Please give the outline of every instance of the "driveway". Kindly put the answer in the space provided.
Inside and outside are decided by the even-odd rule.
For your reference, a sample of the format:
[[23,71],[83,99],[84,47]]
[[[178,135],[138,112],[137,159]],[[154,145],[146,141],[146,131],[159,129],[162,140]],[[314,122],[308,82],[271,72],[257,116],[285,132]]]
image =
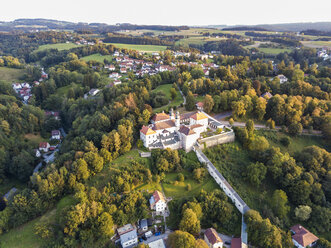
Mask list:
[[226,235],[221,233],[218,233],[221,238],[223,242],[223,247],[231,248],[230,247],[232,246],[230,245],[225,244],[226,241],[231,242],[232,238],[232,237]]

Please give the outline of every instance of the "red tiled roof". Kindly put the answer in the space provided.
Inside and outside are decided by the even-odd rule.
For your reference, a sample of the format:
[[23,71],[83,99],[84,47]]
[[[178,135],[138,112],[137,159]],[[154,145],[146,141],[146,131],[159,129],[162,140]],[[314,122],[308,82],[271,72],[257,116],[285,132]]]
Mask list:
[[215,244],[221,242],[223,242],[221,238],[219,236],[214,228],[209,228],[204,232],[206,233],[204,233],[208,240],[210,244],[214,245]]
[[196,105],[198,107],[203,107],[204,105],[204,103],[202,102],[197,102]]
[[175,122],[172,120],[167,120],[169,121],[165,121],[159,122],[154,124],[152,129],[155,130],[159,130],[175,127]]
[[169,115],[164,113],[157,113],[159,114],[155,114],[152,119],[154,122],[165,120],[169,119]]
[[48,148],[46,147],[50,145],[46,142],[42,142],[39,144],[39,148]]
[[186,136],[189,135],[195,134],[195,132],[188,127],[184,126],[181,126],[179,130],[179,132],[180,132],[186,135]]
[[166,202],[164,196],[161,192],[157,191],[156,190],[153,194],[153,196],[155,203],[156,203],[161,200],[165,202]]
[[231,243],[231,248],[241,248],[242,246],[241,238],[232,238]]
[[295,233],[292,237],[294,240],[304,247],[308,246],[309,245],[318,240],[318,237],[317,237],[313,234],[303,227],[300,225],[298,224],[292,227],[291,226],[291,231]]
[[155,134],[156,132],[151,129],[147,126],[143,126],[140,131],[141,132],[146,135]]

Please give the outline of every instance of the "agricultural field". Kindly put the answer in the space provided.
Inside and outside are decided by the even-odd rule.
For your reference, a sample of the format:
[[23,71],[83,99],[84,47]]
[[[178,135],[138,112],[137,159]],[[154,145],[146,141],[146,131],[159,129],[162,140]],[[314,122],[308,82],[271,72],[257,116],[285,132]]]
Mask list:
[[3,67],[0,67],[0,80],[1,80],[12,83],[13,82],[21,81],[20,79],[25,73],[26,72],[25,69],[19,69]]
[[59,43],[55,44],[48,44],[39,46],[37,50],[35,51],[37,52],[49,49],[58,49],[59,51],[63,50],[67,50],[78,47],[82,46],[84,45],[79,45],[72,43]]
[[158,86],[157,88],[152,91],[153,92],[164,92],[166,96],[169,100],[170,101],[167,105],[157,108],[154,109],[154,112],[160,112],[167,109],[171,107],[176,107],[183,103],[183,99],[179,91],[177,89],[177,94],[174,100],[172,102],[171,100],[171,96],[170,89],[172,88],[172,84],[166,84],[164,85]]
[[278,55],[276,54],[287,52],[289,53],[293,50],[289,48],[258,48],[258,50],[266,54],[267,54]]
[[150,53],[164,51],[167,49],[167,46],[149,45],[140,45],[132,44],[114,43],[109,43],[107,44],[111,44],[118,48],[125,49],[137,50],[137,51],[141,52]]
[[91,55],[80,58],[83,60],[87,62],[90,61],[96,61],[101,63],[105,63],[104,62],[105,59],[109,61],[111,61],[113,58],[113,56],[109,55],[93,54]]
[[207,42],[212,41],[218,41],[227,39],[222,37],[221,38],[211,37],[197,36],[193,36],[188,38],[182,39],[180,40],[175,43],[177,45],[187,46],[191,44],[198,45],[202,45]]
[[60,200],[55,208],[49,211],[42,216],[31,221],[23,225],[18,227],[11,230],[7,233],[0,235],[0,244],[2,248],[37,248],[42,247],[46,244],[46,240],[42,239],[35,234],[35,224],[46,224],[55,223],[56,220],[60,218],[62,210],[66,207],[71,205],[75,203],[75,200],[70,196],[66,196]]
[[307,47],[316,48],[326,48],[331,49],[331,41],[302,41],[301,43],[305,46]]

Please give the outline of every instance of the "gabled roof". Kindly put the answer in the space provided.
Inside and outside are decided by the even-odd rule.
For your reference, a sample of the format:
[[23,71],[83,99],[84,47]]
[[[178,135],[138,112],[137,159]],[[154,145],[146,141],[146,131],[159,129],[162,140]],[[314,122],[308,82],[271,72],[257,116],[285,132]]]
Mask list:
[[208,118],[206,115],[201,112],[196,112],[198,113],[193,114],[190,118],[197,120],[200,120]]
[[241,238],[232,238],[231,243],[231,248],[240,248],[242,247],[242,243]]
[[204,232],[206,233],[204,233],[208,240],[210,244],[214,245],[215,244],[221,242],[223,242],[214,228],[209,228]]
[[156,132],[148,127],[149,126],[143,126],[140,131],[141,132],[146,135],[149,135],[157,133]]
[[60,135],[60,131],[58,130],[52,130],[51,133],[52,136],[59,135]]
[[181,126],[179,130],[180,133],[182,133],[187,136],[190,135],[195,134],[195,132],[188,127],[184,126]]
[[153,194],[154,202],[156,203],[160,201],[161,199],[163,202],[167,202],[166,201],[163,194],[160,192],[156,190]]
[[174,127],[176,126],[174,121],[172,120],[167,120],[169,121],[165,121],[159,122],[154,124],[152,129],[155,130],[160,130]]
[[169,119],[170,118],[169,115],[162,112],[162,113],[155,114],[152,119],[155,123],[156,122]]
[[47,148],[49,145],[49,143],[47,142],[42,142],[39,144],[39,148]]
[[198,107],[203,107],[204,105],[204,103],[202,102],[197,102],[196,105]]
[[292,227],[291,226],[291,231],[295,233],[292,237],[292,238],[302,246],[305,247],[309,245],[318,240],[318,237],[317,237],[313,234],[303,227],[300,225],[298,224]]

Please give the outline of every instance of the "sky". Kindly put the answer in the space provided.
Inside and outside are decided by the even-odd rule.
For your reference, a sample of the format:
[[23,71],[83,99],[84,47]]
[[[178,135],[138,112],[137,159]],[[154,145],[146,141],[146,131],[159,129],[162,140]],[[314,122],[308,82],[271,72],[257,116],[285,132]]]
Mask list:
[[266,24],[281,23],[306,22],[331,21],[331,0],[325,0],[249,0],[165,0],[161,1],[157,0],[68,0],[7,0],[9,1],[1,0],[1,10],[0,21],[10,21],[20,18],[43,18],[61,20],[75,22],[97,22],[111,24],[122,23],[126,22],[135,24],[158,25],[156,24],[169,25],[241,25]]

